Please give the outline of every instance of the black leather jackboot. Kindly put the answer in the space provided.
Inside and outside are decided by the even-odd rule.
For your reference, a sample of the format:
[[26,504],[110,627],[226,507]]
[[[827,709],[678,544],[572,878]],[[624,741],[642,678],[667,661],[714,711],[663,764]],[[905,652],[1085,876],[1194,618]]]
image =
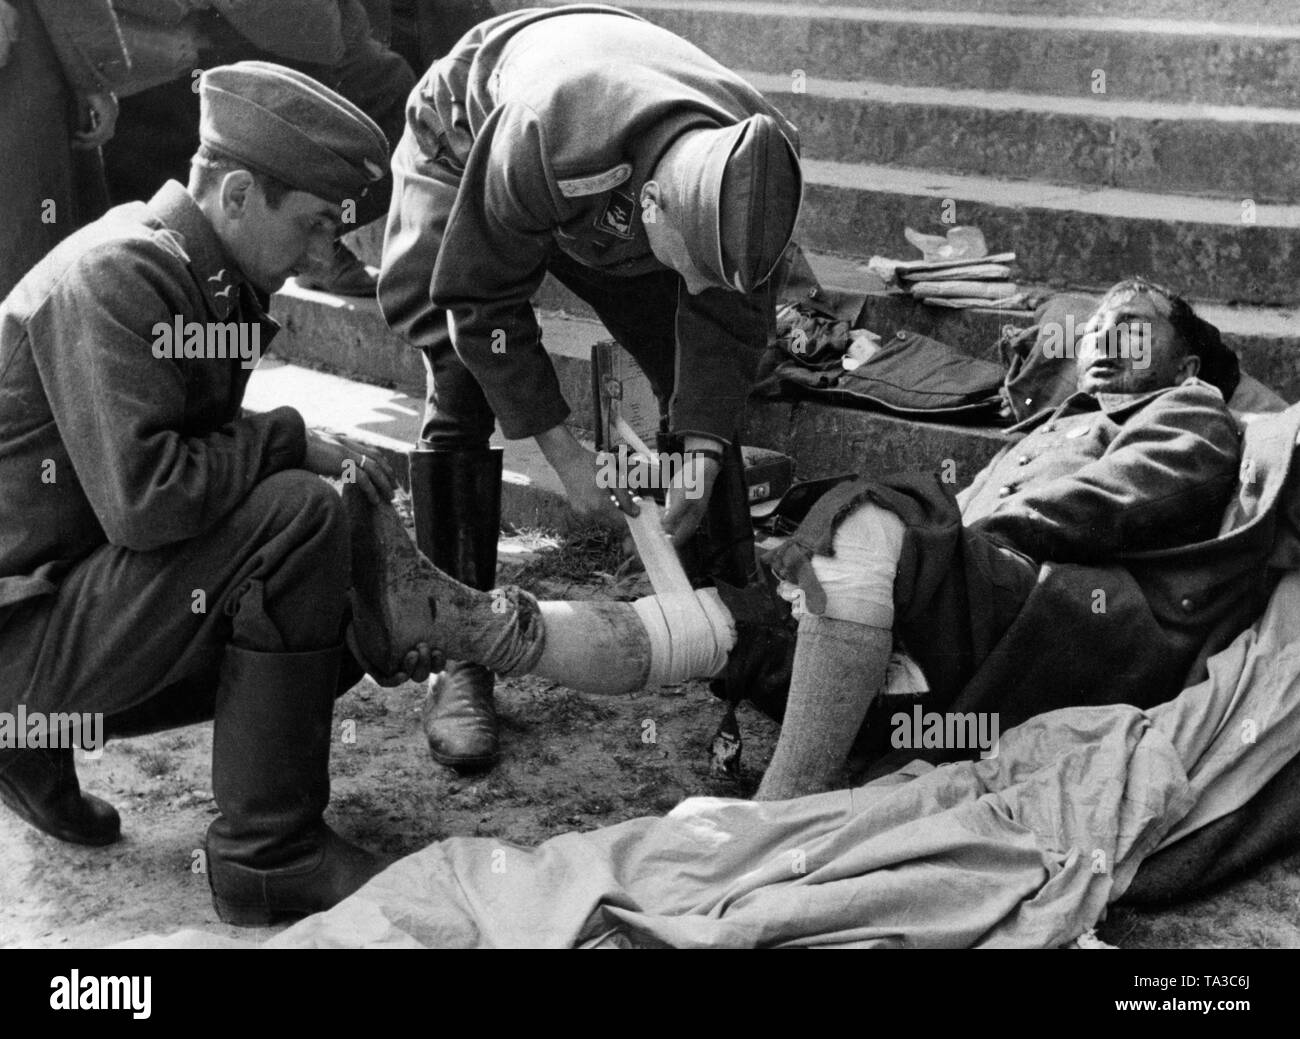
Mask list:
[[261,653],[230,646],[225,652],[216,697],[213,742],[213,794],[221,814],[210,825],[207,837],[208,875],[217,914],[226,924],[261,926],[327,909],[349,896],[387,863],[339,836],[321,818],[329,799],[329,756],[334,701],[342,648],[300,653]]
[[[495,586],[499,530],[503,452],[500,448],[468,450],[422,450],[409,453],[409,462],[417,547],[439,569],[472,588],[486,592]],[[434,761],[462,772],[482,771],[496,763],[499,747],[498,723],[494,700],[495,674],[478,664],[449,660],[443,673],[433,676],[422,712],[422,726]]]
[[117,841],[120,836],[120,816],[113,807],[101,799],[81,792],[76,773],[72,747],[62,749],[28,748],[0,748],[0,800],[29,824],[47,834],[68,842],[93,846],[103,846]]

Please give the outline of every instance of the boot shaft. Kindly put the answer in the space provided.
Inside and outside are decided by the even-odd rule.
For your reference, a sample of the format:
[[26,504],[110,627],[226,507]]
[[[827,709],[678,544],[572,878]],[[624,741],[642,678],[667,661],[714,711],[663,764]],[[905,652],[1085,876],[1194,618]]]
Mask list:
[[417,547],[441,570],[465,584],[485,592],[495,585],[499,531],[503,451],[500,447],[481,450],[421,450],[408,455]]

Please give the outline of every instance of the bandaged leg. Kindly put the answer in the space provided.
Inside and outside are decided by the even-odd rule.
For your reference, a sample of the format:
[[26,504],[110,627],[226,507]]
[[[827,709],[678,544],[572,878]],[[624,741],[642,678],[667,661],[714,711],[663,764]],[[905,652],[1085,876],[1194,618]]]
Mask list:
[[633,603],[601,602],[539,602],[541,651],[529,668],[532,673],[580,691],[609,694],[630,692],[649,687],[675,684],[694,678],[711,678],[722,670],[736,637],[730,615],[713,589],[706,589],[688,593],[645,597]]
[[712,589],[672,596],[649,596],[633,603],[586,601],[539,601],[521,589],[509,587],[482,594],[438,572],[426,575],[435,603],[433,622],[422,638],[450,659],[470,660],[503,675],[533,674],[586,693],[616,694],[714,676],[722,669],[736,636],[730,616]]
[[387,676],[399,671],[404,655],[422,641],[449,659],[473,661],[504,675],[534,674],[582,691],[612,694],[713,676],[722,670],[735,640],[735,623],[713,589],[650,596],[636,602],[539,602],[531,594],[514,587],[477,591],[450,577],[417,552],[392,506],[376,506],[351,484],[343,491],[352,527],[353,647],[371,672]]
[[[869,503],[852,513],[835,532],[832,557],[813,556],[812,569],[827,596],[825,614],[800,616],[790,690],[777,748],[755,798],[759,800],[781,800],[822,792],[835,783],[873,699],[884,682],[893,644],[893,585],[903,538],[904,525],[893,513]],[[798,602],[797,590],[783,583],[782,594]]]

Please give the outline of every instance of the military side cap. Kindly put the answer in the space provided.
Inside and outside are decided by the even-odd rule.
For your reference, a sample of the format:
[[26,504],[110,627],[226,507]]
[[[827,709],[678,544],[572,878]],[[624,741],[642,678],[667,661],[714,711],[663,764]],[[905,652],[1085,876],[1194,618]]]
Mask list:
[[802,200],[803,182],[797,153],[771,117],[761,113],[731,127],[690,131],[680,142],[677,190],[687,203],[683,236],[697,267],[743,292],[750,292],[770,277],[792,237]]
[[259,171],[291,186],[340,205],[345,199],[356,199],[385,174],[389,159],[388,143],[379,127],[356,106],[309,76],[270,62],[247,61],[208,70],[200,79],[200,141]]

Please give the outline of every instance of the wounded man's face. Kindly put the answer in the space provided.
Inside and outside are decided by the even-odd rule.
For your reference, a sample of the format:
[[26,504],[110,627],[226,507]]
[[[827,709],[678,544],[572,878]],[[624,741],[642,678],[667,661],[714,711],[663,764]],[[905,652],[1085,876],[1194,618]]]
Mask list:
[[1195,356],[1187,354],[1168,318],[1169,304],[1162,296],[1135,288],[1125,288],[1108,293],[1086,324],[1075,348],[1077,389],[1092,393],[1141,393],[1177,385],[1196,372],[1200,362]]

